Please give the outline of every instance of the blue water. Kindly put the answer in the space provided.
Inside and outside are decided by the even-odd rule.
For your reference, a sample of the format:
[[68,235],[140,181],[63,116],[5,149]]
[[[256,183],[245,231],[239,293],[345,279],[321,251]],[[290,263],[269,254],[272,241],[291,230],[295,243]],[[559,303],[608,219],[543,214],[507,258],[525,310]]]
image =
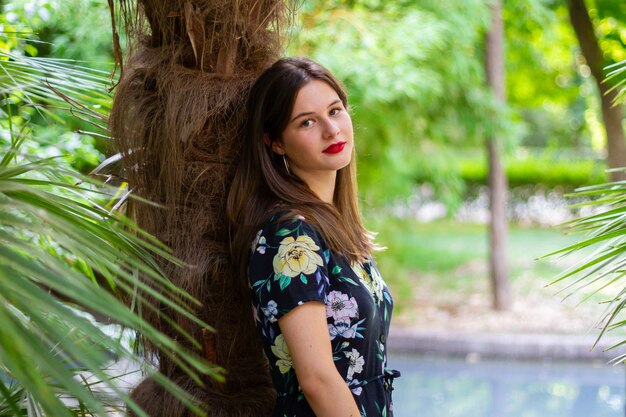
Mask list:
[[546,361],[541,362],[489,361],[416,356],[390,355],[389,366],[400,370],[403,375],[394,382],[394,417],[622,417],[626,416],[626,365],[609,366],[603,363],[570,363]]

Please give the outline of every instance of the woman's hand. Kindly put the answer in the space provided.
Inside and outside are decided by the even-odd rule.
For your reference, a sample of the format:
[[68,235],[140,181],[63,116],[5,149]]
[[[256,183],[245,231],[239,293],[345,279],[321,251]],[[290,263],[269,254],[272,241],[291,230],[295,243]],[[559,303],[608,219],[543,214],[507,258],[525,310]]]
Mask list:
[[325,305],[320,302],[314,301],[305,303],[297,307],[279,319],[278,323],[291,355],[295,371],[301,388],[307,400],[317,417],[360,417],[360,413],[350,390],[345,381],[335,367],[327,323]]

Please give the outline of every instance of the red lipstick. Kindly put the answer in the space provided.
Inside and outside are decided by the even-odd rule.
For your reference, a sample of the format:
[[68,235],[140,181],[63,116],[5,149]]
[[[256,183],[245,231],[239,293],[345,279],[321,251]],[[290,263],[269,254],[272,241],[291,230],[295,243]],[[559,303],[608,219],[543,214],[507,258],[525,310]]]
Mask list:
[[323,153],[334,154],[341,152],[344,148],[347,142],[343,141],[344,142],[339,142],[331,145],[327,147],[327,148],[323,150]]

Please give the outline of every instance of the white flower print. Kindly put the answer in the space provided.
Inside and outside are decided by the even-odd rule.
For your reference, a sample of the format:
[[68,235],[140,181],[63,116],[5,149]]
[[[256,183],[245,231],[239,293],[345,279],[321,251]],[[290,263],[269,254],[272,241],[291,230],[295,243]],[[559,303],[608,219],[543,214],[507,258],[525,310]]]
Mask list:
[[353,348],[350,352],[344,352],[349,361],[349,366],[347,374],[347,379],[351,381],[354,374],[362,372],[364,363],[364,359],[357,350]]
[[277,305],[277,304],[274,300],[270,300],[267,304],[267,306],[265,307],[261,307],[261,309],[266,318],[272,323],[276,322],[277,320],[275,316],[278,314]]
[[356,317],[358,314],[358,307],[354,297],[349,298],[347,294],[344,294],[339,291],[331,291],[327,297],[326,308],[326,313],[327,317],[332,317],[335,321],[348,319]]
[[350,320],[339,320],[332,324],[328,324],[330,339],[334,340],[335,337],[340,336],[346,338],[354,338],[356,334],[357,323],[350,327]]
[[360,381],[358,379],[354,379],[350,381],[348,385],[353,393],[358,396],[361,394],[362,390],[362,386],[358,385],[360,384]]
[[265,254],[266,248],[266,238],[263,236],[262,235],[259,239],[258,243],[257,252],[262,253],[260,254]]

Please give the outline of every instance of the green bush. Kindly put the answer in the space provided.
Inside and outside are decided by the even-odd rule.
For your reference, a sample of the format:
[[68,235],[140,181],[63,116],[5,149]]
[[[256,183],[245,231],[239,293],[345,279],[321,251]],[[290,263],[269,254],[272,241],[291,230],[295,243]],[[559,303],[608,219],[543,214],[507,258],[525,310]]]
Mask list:
[[[505,167],[510,188],[527,185],[543,185],[549,188],[560,187],[571,189],[583,186],[599,184],[606,182],[608,177],[605,171],[606,167],[604,163],[592,159],[568,160],[561,160],[542,157],[538,158],[518,159],[506,160]],[[482,160],[465,160],[460,162],[460,176],[469,187],[487,184],[487,162]]]

